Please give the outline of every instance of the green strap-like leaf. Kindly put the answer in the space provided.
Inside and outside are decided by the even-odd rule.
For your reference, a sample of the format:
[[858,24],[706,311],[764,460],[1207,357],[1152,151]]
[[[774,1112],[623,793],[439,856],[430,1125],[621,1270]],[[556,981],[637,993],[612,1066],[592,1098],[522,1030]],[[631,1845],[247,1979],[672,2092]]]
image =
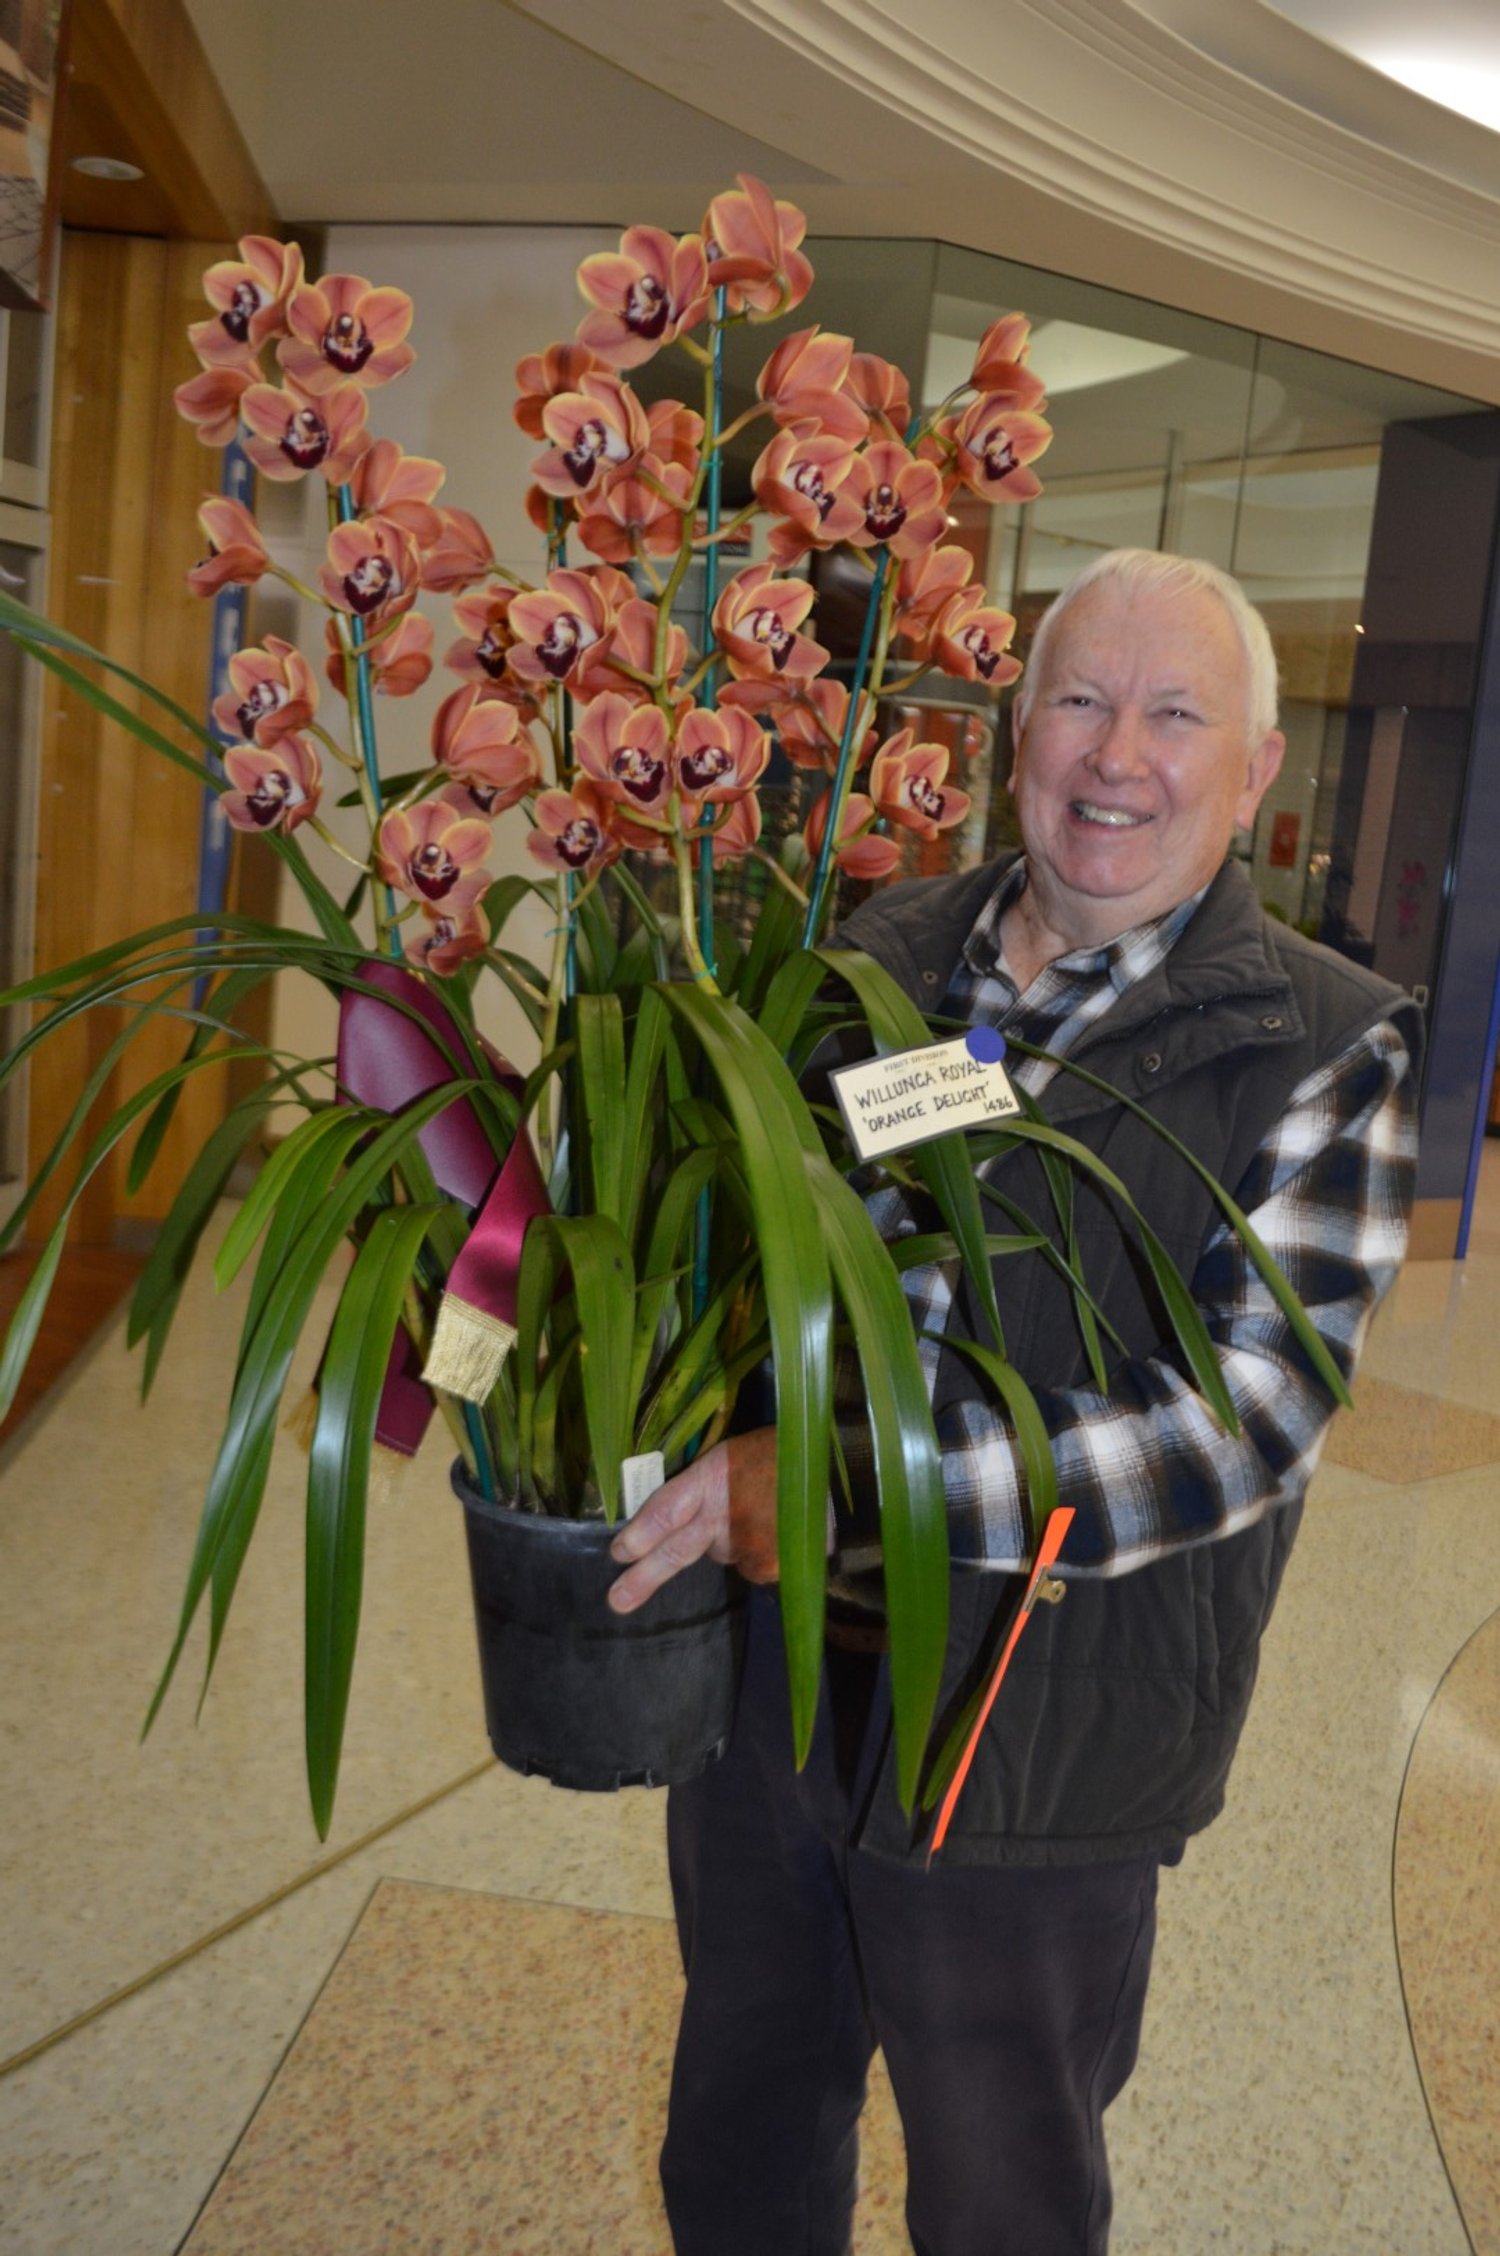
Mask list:
[[821,1667],[826,1568],[826,1522],[831,1415],[832,1286],[827,1252],[802,1153],[821,1149],[815,1125],[782,1059],[757,1025],[731,1001],[675,984],[659,992],[696,1037],[734,1119],[755,1216],[774,1357],[777,1395],[777,1507],[782,1613],[787,1649],[796,1758],[803,1763],[810,1747]]
[[[290,1361],[319,1283],[345,1235],[427,1123],[452,1102],[471,1092],[471,1085],[458,1080],[417,1098],[397,1121],[386,1123],[352,1159],[343,1177],[319,1205],[272,1284],[244,1353],[198,1531],[175,1639],[146,1720],[149,1729],[172,1678],[203,1593],[212,1583],[214,1602],[206,1675],[212,1671],[238,1570],[258,1514],[277,1409]],[[229,1573],[220,1574],[220,1555],[229,1563]]]
[[165,1088],[199,1068],[203,1060],[178,1064],[153,1077],[121,1107],[90,1144],[56,1222],[18,1302],[0,1352],[0,1420],[9,1412],[33,1347],[57,1271],[71,1215],[88,1182],[138,1119],[148,1112]]
[[526,1235],[538,1232],[552,1237],[570,1268],[577,1309],[583,1396],[592,1464],[608,1521],[614,1522],[620,1508],[622,1463],[634,1421],[634,1405],[628,1394],[636,1281],[629,1249],[616,1222],[599,1214],[578,1217],[538,1216]]
[[905,1810],[913,1809],[941,1679],[948,1629],[948,1541],[941,1461],[926,1385],[904,1292],[863,1203],[825,1156],[808,1152],[805,1162],[827,1235],[838,1294],[852,1324],[864,1384],[878,1483],[899,1790]]
[[623,1011],[618,998],[611,994],[579,994],[574,1004],[578,1070],[593,1192],[593,1210],[624,1227],[625,1179],[631,1153],[626,1141],[626,1119],[622,1101],[626,1088],[626,1058]]
[[396,1207],[377,1216],[349,1272],[332,1325],[320,1375],[318,1416],[310,1453],[307,1490],[305,1671],[305,1719],[307,1772],[314,1819],[320,1838],[327,1838],[333,1808],[361,1609],[366,1501],[375,1428],[390,1351],[407,1287],[437,1207]]
[[367,1115],[351,1108],[328,1105],[296,1124],[270,1154],[234,1217],[220,1245],[214,1264],[215,1283],[221,1292],[231,1284],[263,1232],[288,1183],[318,1146],[332,1147],[328,1179],[367,1128]]
[[[970,1154],[962,1134],[949,1133],[925,1143],[908,1155],[908,1162],[926,1186],[962,1250],[965,1270],[1003,1354],[1004,1340],[992,1273],[983,1249],[984,1222]],[[920,1010],[875,960],[859,951],[822,949],[817,959],[853,989],[881,1053],[923,1045],[933,1039]]]
[[1042,1534],[1058,1500],[1057,1475],[1049,1436],[1033,1391],[1012,1364],[983,1345],[950,1334],[939,1335],[943,1345],[958,1349],[989,1379],[1006,1406],[1016,1433],[1026,1480],[1033,1553],[1040,1544]]
[[[190,1037],[185,1059],[202,1055],[216,1035],[232,1033],[228,1022],[235,1011],[271,974],[263,969],[228,975],[205,1001],[203,1016]],[[127,1195],[133,1196],[146,1180],[175,1115],[181,1088],[167,1091],[144,1123],[131,1153],[126,1180]]]
[[141,1385],[142,1400],[147,1399],[199,1241],[239,1159],[264,1125],[276,1102],[274,1089],[261,1088],[235,1106],[209,1137],[192,1163],[160,1229],[133,1294],[127,1324],[127,1345],[147,1338]]
[[632,1399],[640,1399],[661,1328],[686,1265],[682,1258],[683,1239],[700,1194],[714,1177],[719,1157],[714,1147],[691,1150],[672,1172],[654,1209],[637,1301],[631,1380]]
[[621,1118],[623,1177],[619,1218],[627,1242],[634,1248],[657,1145],[650,1131],[652,1109],[661,1077],[668,1027],[667,1013],[658,993],[649,987],[642,992],[631,1035],[629,1068],[625,1081]]
[[[1337,1403],[1346,1408],[1354,1406],[1346,1379],[1287,1278],[1234,1199],[1201,1160],[1146,1107],[1064,1056],[1055,1061],[1064,1072],[1108,1097],[1150,1127],[1202,1181],[1243,1244],[1263,1282],[1272,1295],[1303,1350]],[[1032,1045],[1018,1041],[1013,1046],[1027,1055],[1041,1055]]]
[[787,1055],[826,976],[818,956],[800,949],[785,959],[770,981],[765,999],[756,1019],[767,1039],[780,1054]]
[[1131,1215],[1179,1342],[1201,1391],[1231,1435],[1239,1435],[1240,1424],[1212,1341],[1189,1288],[1120,1177],[1078,1140],[1043,1122],[1017,1118],[1008,1124],[1005,1135],[1019,1142],[1029,1142],[1064,1155],[1071,1163],[1103,1184]]

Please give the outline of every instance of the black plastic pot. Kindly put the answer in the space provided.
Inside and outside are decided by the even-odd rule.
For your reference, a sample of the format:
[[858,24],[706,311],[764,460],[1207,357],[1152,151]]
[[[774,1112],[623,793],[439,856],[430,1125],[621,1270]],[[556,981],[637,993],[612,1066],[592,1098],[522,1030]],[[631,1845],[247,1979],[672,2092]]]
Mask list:
[[465,1513],[488,1734],[498,1759],[519,1772],[541,1774],[560,1786],[589,1791],[680,1783],[696,1775],[723,1751],[731,1726],[742,1632],[744,1586],[731,1571],[704,1560],[677,1575],[632,1616],[615,1615],[605,1595],[620,1569],[608,1554],[613,1529],[598,1521],[557,1519],[487,1502],[469,1483],[460,1462],[451,1477]]

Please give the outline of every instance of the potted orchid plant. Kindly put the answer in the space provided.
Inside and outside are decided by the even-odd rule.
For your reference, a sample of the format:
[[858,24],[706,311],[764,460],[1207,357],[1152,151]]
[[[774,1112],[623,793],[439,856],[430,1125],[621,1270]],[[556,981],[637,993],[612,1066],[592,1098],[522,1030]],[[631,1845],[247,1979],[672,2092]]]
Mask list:
[[[607,1529],[642,1464],[668,1473],[723,1432],[752,1373],[774,1371],[781,1582],[799,1760],[810,1739],[820,1659],[828,1498],[838,1488],[830,1387],[837,1339],[859,1359],[880,1489],[901,1787],[917,1794],[945,1649],[947,1557],[938,1445],[898,1269],[851,1185],[843,1127],[802,1093],[801,1069],[830,1026],[854,1018],[878,1052],[929,1040],[923,1017],[869,958],[826,948],[834,874],[889,875],[908,836],[933,840],[966,812],[945,747],[878,727],[883,703],[929,668],[998,688],[1020,671],[966,549],[946,539],[957,486],[996,506],[1030,499],[1049,432],[1021,315],[995,321],[959,394],[926,407],[893,365],[813,326],[789,333],[767,358],[746,415],[724,422],[724,334],[792,313],[812,286],[801,213],[746,177],[685,237],[637,226],[578,270],[586,309],[576,336],[520,362],[515,419],[538,443],[527,500],[540,558],[530,585],[500,565],[480,523],[443,496],[444,468],[370,432],[371,411],[412,360],[410,298],[349,274],[308,281],[296,248],[253,237],[205,276],[209,313],[188,334],[202,366],[175,399],[210,448],[239,439],[263,478],[323,482],[330,526],[316,588],[291,578],[240,501],[205,500],[197,594],[281,578],[321,617],[322,659],[270,634],[237,652],[209,725],[4,594],[0,621],[27,650],[217,794],[229,823],[275,851],[312,912],[309,932],[230,913],[172,919],[0,996],[49,1006],[5,1062],[8,1073],[80,1011],[114,1011],[120,1030],[9,1230],[71,1151],[109,1069],[150,1016],[183,1017],[183,1054],[94,1131],[0,1357],[0,1407],[9,1400],[38,1326],[73,1202],[93,1171],[128,1137],[132,1184],[151,1166],[182,1084],[230,1051],[258,1058],[262,1078],[214,1130],[185,1178],[136,1290],[129,1320],[150,1384],[198,1244],[243,1155],[270,1149],[213,1256],[219,1284],[251,1272],[231,1399],[158,1704],[207,1594],[211,1667],[258,1513],[293,1354],[326,1276],[339,1282],[308,1421],[307,1761],[315,1822],[328,1829],[353,1662],[372,1454],[414,1449],[431,1415],[446,1419],[474,1512]],[[339,998],[338,1054],[314,1060],[255,1046],[234,1024],[248,994],[293,967]],[[924,1186],[983,1297],[993,1248],[963,1136],[949,1132],[892,1163]],[[452,681],[431,718],[431,761],[411,775],[381,768],[375,702],[420,694],[436,670],[427,596],[453,598]],[[812,560],[837,547],[865,574],[868,602],[853,677],[836,680],[816,628]],[[760,792],[776,744],[799,771],[806,818],[777,852],[762,843]],[[512,1067],[485,1038],[485,990],[506,988],[533,1030],[535,1055]],[[715,878],[736,865],[764,886],[752,931],[731,933],[716,910]],[[506,919],[539,890],[550,908],[551,954],[537,964],[506,943]],[[744,507],[724,508],[724,453],[743,423],[765,426]],[[671,351],[691,396],[642,402],[631,372]],[[1018,1419],[1040,1518],[1056,1494],[1044,1440]],[[363,846],[353,851],[324,819],[334,791],[363,810]],[[498,827],[525,835],[526,868],[491,874]],[[698,633],[684,626],[681,598],[695,566],[707,584]],[[754,525],[762,553],[731,572],[724,552]],[[1207,1392],[1217,1374],[1207,1342],[1184,1339]],[[100,671],[129,683],[139,711],[98,685]]]

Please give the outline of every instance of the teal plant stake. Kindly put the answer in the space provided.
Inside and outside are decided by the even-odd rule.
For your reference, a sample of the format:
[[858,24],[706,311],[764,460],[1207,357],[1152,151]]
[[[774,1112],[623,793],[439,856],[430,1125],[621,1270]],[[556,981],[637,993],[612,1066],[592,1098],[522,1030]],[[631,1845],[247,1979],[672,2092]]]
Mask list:
[[[726,293],[722,285],[715,293],[708,423],[705,438],[708,465],[705,486],[707,546],[705,550],[703,607],[705,647],[710,640],[719,584],[719,534],[722,506],[722,454],[719,443],[722,426],[723,365]],[[698,909],[701,954],[711,975],[717,971],[714,934],[714,861],[710,836],[713,815],[706,809],[697,853]],[[702,1316],[710,1295],[711,1196],[705,1187],[696,1206],[694,1238],[693,1307],[695,1319]],[[712,708],[717,698],[714,673],[707,673],[700,696],[704,707]]]
[[[356,613],[350,613],[350,632],[354,647],[359,736],[366,776],[378,818],[383,806],[376,748],[376,733],[365,622]],[[397,913],[394,892],[386,885],[387,943],[391,954],[399,960],[402,954],[401,944],[394,928]],[[336,488],[337,515],[340,523],[353,522],[358,514],[353,494],[347,483]]]

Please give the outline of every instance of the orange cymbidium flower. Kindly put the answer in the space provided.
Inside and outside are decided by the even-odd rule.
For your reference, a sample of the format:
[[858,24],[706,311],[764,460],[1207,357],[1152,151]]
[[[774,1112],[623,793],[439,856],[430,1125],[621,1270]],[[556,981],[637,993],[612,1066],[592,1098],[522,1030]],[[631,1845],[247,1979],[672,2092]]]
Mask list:
[[864,523],[863,510],[843,491],[856,459],[850,444],[840,436],[808,428],[803,431],[780,431],[759,456],[751,475],[752,489],[765,510],[778,513],[791,529],[778,540],[779,526],[772,535],[777,554],[801,553],[809,547],[829,547],[856,534]]
[[873,760],[868,779],[875,805],[887,819],[929,841],[962,820],[972,802],[967,794],[942,786],[951,759],[948,747],[935,743],[913,743],[913,729],[905,728],[890,738]]
[[393,440],[382,438],[373,442],[361,457],[348,481],[358,512],[364,516],[379,515],[407,530],[420,551],[430,550],[442,540],[445,530],[443,513],[432,504],[446,474],[444,466],[434,459],[410,456]]
[[608,634],[621,606],[634,595],[630,580],[610,566],[588,569],[564,567],[550,573],[545,588],[515,595],[509,608],[508,627],[514,639],[509,658],[510,673],[521,682],[567,682],[574,676],[585,655]]
[[289,481],[318,469],[332,486],[347,483],[370,441],[365,427],[367,411],[364,394],[354,385],[344,385],[316,399],[292,386],[281,390],[264,383],[251,385],[241,401],[241,413],[250,433],[244,448],[261,473],[276,481]]
[[665,464],[678,464],[696,474],[705,425],[702,415],[678,401],[666,398],[651,405],[647,411],[650,434],[649,452]]
[[1050,425],[1038,414],[1009,407],[1002,395],[982,395],[964,412],[952,429],[956,468],[961,481],[982,500],[1018,503],[1034,499],[1042,492],[1041,482],[1028,465],[1046,450],[1053,436]]
[[1012,313],[999,318],[988,327],[978,346],[970,380],[976,391],[1002,401],[1010,408],[1027,412],[1039,408],[1045,400],[1045,384],[1025,363],[1029,352],[1030,322],[1024,314]]
[[933,662],[948,675],[965,680],[982,679],[996,691],[1018,678],[1023,668],[1019,660],[1006,654],[1017,624],[1013,616],[985,602],[985,590],[971,585],[954,596],[941,610],[934,623],[931,640]]
[[581,874],[615,861],[624,847],[614,827],[614,807],[591,778],[579,775],[570,792],[551,790],[540,794],[535,803],[537,825],[526,842],[531,855],[549,868]]
[[535,790],[542,780],[538,747],[523,727],[514,705],[488,695],[483,686],[474,682],[447,696],[433,721],[432,756],[467,793],[468,812],[493,816],[505,811]]
[[828,650],[796,631],[812,607],[815,590],[802,579],[776,577],[770,564],[756,564],[734,576],[720,596],[713,615],[714,633],[735,677],[780,678],[788,682],[810,680],[828,662]]
[[411,607],[420,585],[417,555],[409,534],[382,518],[342,523],[330,533],[326,546],[326,562],[319,568],[318,583],[325,600],[334,608],[367,620],[390,617]]
[[955,595],[969,583],[974,566],[973,556],[965,549],[953,544],[926,549],[902,562],[898,577],[893,619],[895,632],[915,646],[918,655],[925,655],[938,616]]
[[904,441],[911,421],[910,383],[899,367],[878,355],[856,351],[853,355],[843,388],[847,397],[856,404],[867,419],[867,435],[874,440],[893,438]]
[[433,624],[413,610],[402,616],[394,629],[377,636],[369,647],[375,693],[393,697],[412,695],[425,684],[433,669]]
[[209,597],[228,584],[252,584],[268,570],[270,560],[254,517],[242,504],[227,497],[208,497],[198,511],[198,521],[209,543],[209,553],[185,576],[190,593]]
[[659,228],[635,225],[622,234],[618,253],[597,253],[581,261],[577,276],[580,290],[596,309],[579,323],[577,340],[613,367],[628,368],[643,364],[665,345],[704,320],[711,300],[702,238],[692,233],[679,239]]
[[375,844],[379,871],[386,884],[420,902],[445,903],[464,874],[485,859],[493,842],[489,823],[479,818],[466,817],[441,801],[427,800],[407,810],[393,810],[382,819]]
[[674,782],[668,722],[664,713],[654,705],[636,703],[613,691],[598,696],[583,712],[575,733],[575,751],[580,766],[608,799],[637,812],[659,815],[665,811]]
[[651,433],[645,410],[628,385],[610,373],[584,375],[577,391],[555,395],[543,408],[543,426],[550,445],[531,465],[533,480],[547,493],[566,500],[575,499],[606,473],[621,471],[635,464],[648,449]]
[[863,409],[843,391],[853,356],[853,338],[821,331],[816,325],[788,335],[773,353],[757,377],[757,396],[771,408],[775,421],[782,427],[814,422],[827,433],[852,444],[865,438],[869,421]]
[[276,351],[288,378],[307,393],[320,394],[349,381],[366,387],[382,385],[405,372],[417,357],[406,339],[414,313],[410,295],[392,287],[375,288],[362,276],[336,273],[315,285],[304,283],[292,292],[287,309],[288,334]]
[[448,646],[443,662],[448,669],[472,681],[498,683],[507,674],[507,654],[515,638],[507,620],[515,592],[506,588],[491,588],[460,597],[453,607],[453,618],[462,630],[461,638]]
[[[836,766],[848,715],[849,691],[843,684],[824,677],[788,688],[782,684],[748,680],[729,682],[720,693],[720,704],[757,714],[767,719],[779,744],[794,765],[832,775]],[[876,743],[876,730],[869,726],[855,754],[855,767],[862,766]]]
[[[572,685],[575,698],[586,701],[607,694],[620,694],[633,704],[654,702],[653,684],[634,677],[656,675],[655,648],[659,616],[656,605],[632,594],[620,607],[606,636],[583,653]],[[687,664],[686,630],[674,622],[668,630],[662,676],[668,685],[677,681]]]
[[711,833],[711,853],[715,864],[739,860],[758,843],[762,826],[762,811],[758,795],[747,793],[730,802]]
[[859,526],[847,536],[857,546],[885,545],[900,560],[911,558],[939,542],[948,524],[941,473],[931,463],[918,460],[902,443],[883,439],[870,444],[856,459],[840,496],[857,506]]
[[770,738],[749,713],[732,705],[721,711],[694,706],[683,715],[678,729],[675,762],[678,785],[685,799],[699,805],[715,805],[736,800],[754,789],[765,770],[770,756]]
[[[405,613],[391,630],[377,633],[364,647],[375,693],[391,697],[405,697],[423,688],[433,669],[433,632],[432,623],[413,610]],[[340,695],[347,695],[347,677],[344,658],[344,644],[335,621],[330,618],[325,625],[325,675]]]
[[[894,841],[871,830],[878,813],[869,796],[852,792],[846,801],[833,857],[841,869],[856,879],[873,881],[886,877],[900,864],[901,849]],[[804,826],[804,840],[811,858],[817,859],[827,831],[832,792],[825,792],[815,803]]]
[[544,439],[543,411],[547,403],[558,394],[576,391],[584,375],[601,371],[604,366],[593,352],[581,344],[571,342],[551,344],[544,353],[526,355],[516,365],[515,378],[519,394],[512,411],[514,421],[525,433],[539,441]]
[[319,692],[313,670],[298,648],[278,637],[267,634],[264,645],[239,651],[228,660],[227,672],[230,685],[212,704],[213,724],[226,735],[239,735],[263,749],[306,727],[317,708]]
[[254,371],[245,367],[210,367],[175,388],[172,399],[180,416],[195,426],[196,436],[204,445],[224,447],[238,435],[242,400],[254,381]]
[[486,948],[491,930],[481,905],[491,883],[487,873],[479,871],[460,878],[440,906],[422,905],[422,926],[408,930],[405,946],[406,958],[438,976],[448,976]]
[[303,279],[303,256],[299,247],[254,235],[240,239],[238,260],[216,262],[203,274],[204,291],[217,315],[217,322],[231,343],[256,355],[267,340],[285,331],[288,300]]
[[437,542],[425,550],[421,558],[421,584],[425,591],[442,593],[471,587],[487,578],[495,563],[492,543],[477,519],[463,509],[444,507],[437,511],[442,526]]
[[230,746],[222,754],[224,768],[233,788],[221,794],[220,805],[230,825],[240,830],[275,830],[288,834],[316,813],[322,787],[322,767],[316,748],[303,736],[291,733],[270,747]]
[[579,539],[595,554],[613,563],[629,563],[640,547],[650,554],[674,554],[680,546],[691,495],[692,474],[683,466],[664,464],[648,452],[636,466],[602,480],[579,506],[578,529]]
[[749,174],[738,174],[739,190],[719,194],[710,204],[702,229],[709,265],[708,279],[712,287],[725,286],[727,309],[767,320],[790,310],[805,298],[813,280],[813,268],[798,247],[806,234],[806,216],[791,203],[774,199],[765,184]]

